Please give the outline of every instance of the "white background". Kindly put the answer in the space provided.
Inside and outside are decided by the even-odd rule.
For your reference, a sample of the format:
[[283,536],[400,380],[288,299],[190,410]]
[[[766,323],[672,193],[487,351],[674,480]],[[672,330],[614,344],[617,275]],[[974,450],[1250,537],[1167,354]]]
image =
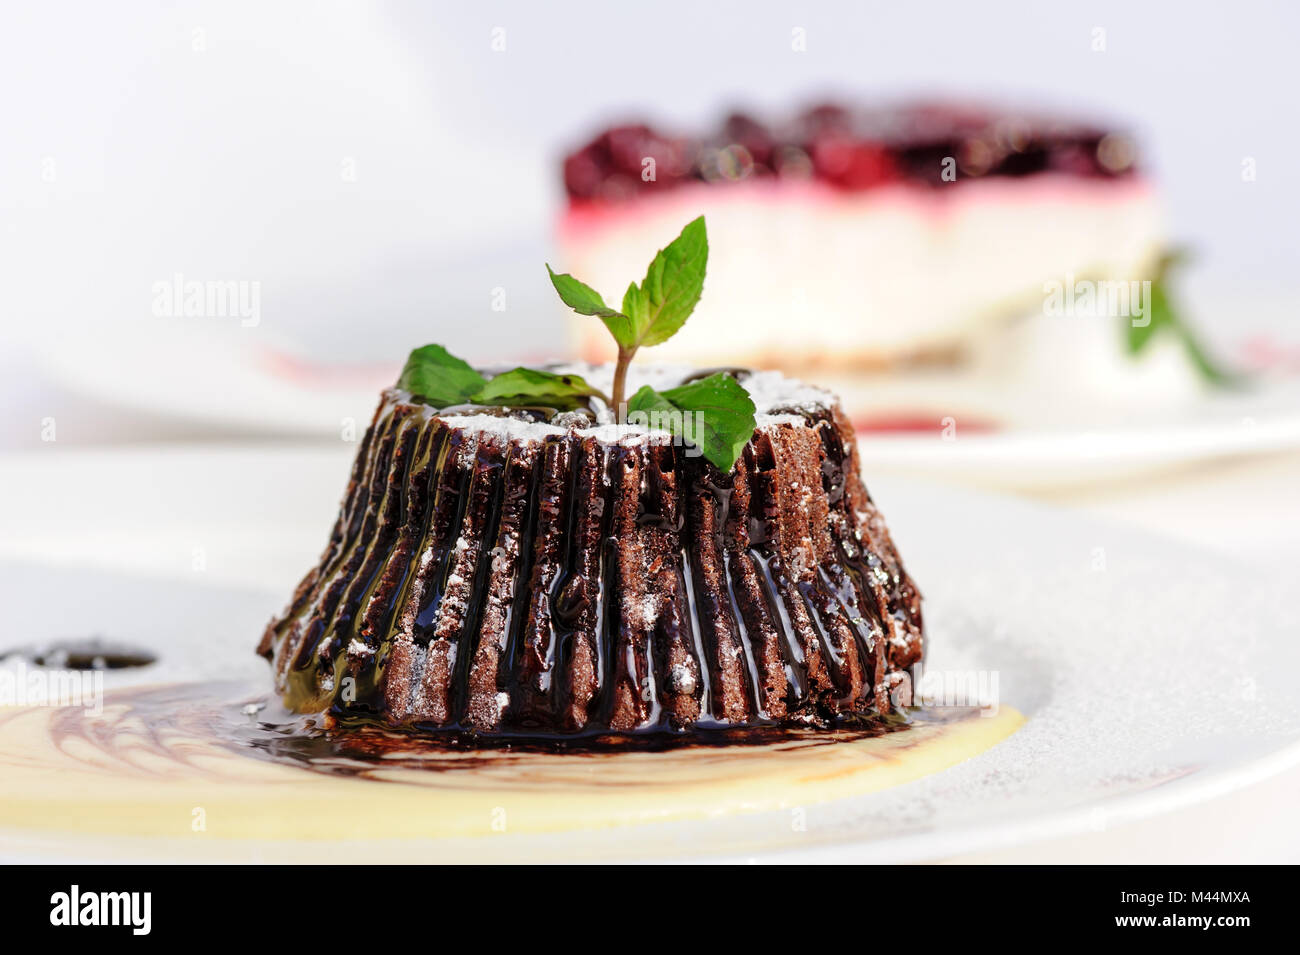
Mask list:
[[[563,352],[540,265],[561,200],[557,160],[607,119],[642,116],[688,126],[715,120],[734,104],[780,113],[837,93],[867,100],[928,93],[1047,105],[1118,121],[1138,132],[1167,198],[1171,235],[1199,252],[1194,287],[1228,287],[1244,300],[1294,282],[1300,180],[1290,168],[1300,149],[1294,102],[1300,8],[1287,3],[786,3],[752,2],[560,3],[88,3],[6,4],[0,18],[0,243],[2,342],[34,360],[83,321],[131,330],[150,320],[151,285],[172,275],[262,282],[263,323],[256,335],[310,357],[389,360],[416,340],[445,340],[470,356],[502,354],[501,316],[489,310],[490,289],[506,287],[513,316],[506,346],[525,356]],[[794,28],[806,30],[807,52],[791,50]],[[1257,181],[1241,181],[1245,157],[1256,160]],[[494,28],[504,29],[505,51],[491,50]],[[1092,51],[1097,28],[1105,31],[1105,52]]]

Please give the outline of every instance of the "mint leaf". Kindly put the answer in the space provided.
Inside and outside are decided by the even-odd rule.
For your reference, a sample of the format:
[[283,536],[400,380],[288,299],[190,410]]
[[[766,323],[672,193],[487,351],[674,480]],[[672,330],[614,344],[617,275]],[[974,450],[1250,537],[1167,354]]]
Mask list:
[[464,361],[452,355],[442,345],[431,344],[412,350],[395,386],[423,398],[435,407],[445,407],[465,403],[486,383],[486,379]]
[[1189,360],[1203,379],[1216,386],[1227,387],[1239,385],[1242,377],[1222,368],[1206,351],[1189,325],[1180,315],[1171,300],[1169,275],[1174,267],[1186,261],[1188,256],[1185,250],[1175,249],[1167,252],[1161,257],[1150,287],[1149,320],[1145,326],[1135,326],[1130,319],[1125,319],[1127,352],[1132,356],[1140,354],[1158,334],[1173,334],[1180,340]]
[[643,424],[671,431],[698,447],[707,459],[725,473],[729,473],[753,434],[756,424],[754,403],[747,391],[731,375],[719,373],[660,393],[646,385],[633,395],[628,404],[629,420],[635,415],[643,416]]
[[1167,299],[1162,283],[1154,281],[1151,286],[1148,321],[1145,325],[1134,324],[1130,318],[1125,317],[1126,338],[1127,350],[1130,355],[1138,355],[1153,338],[1156,332],[1172,321]]
[[582,404],[581,399],[591,396],[605,397],[600,391],[589,384],[580,376],[572,374],[558,374],[520,367],[496,376],[470,397],[471,402],[487,405],[540,404],[567,410]]
[[636,346],[653,346],[668,340],[682,327],[701,297],[708,256],[707,236],[704,217],[700,216],[688,224],[676,239],[656,254],[641,285],[630,288],[624,299],[624,311],[631,320]]
[[557,275],[547,263],[547,269],[553,285],[565,304],[580,314],[599,317],[609,330],[621,348],[635,347],[632,323],[626,315],[607,306],[598,292],[567,273]]

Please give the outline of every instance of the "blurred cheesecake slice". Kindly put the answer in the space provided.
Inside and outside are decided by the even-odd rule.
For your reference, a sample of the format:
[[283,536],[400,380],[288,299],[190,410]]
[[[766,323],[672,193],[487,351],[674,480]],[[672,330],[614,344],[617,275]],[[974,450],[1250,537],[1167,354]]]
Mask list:
[[[568,203],[560,228],[563,268],[608,294],[642,271],[648,250],[667,243],[685,220],[705,214],[711,239],[707,291],[688,328],[655,352],[658,360],[849,370],[905,367],[938,360],[978,361],[989,352],[989,341],[1026,315],[1042,321],[1047,283],[1071,280],[1132,280],[1146,277],[1162,245],[1161,215],[1150,184],[1136,168],[1133,141],[1122,133],[1066,120],[973,107],[918,105],[857,112],[824,105],[782,125],[768,126],[735,114],[711,135],[675,137],[643,125],[612,127],[566,158],[564,171]],[[596,322],[579,320],[574,325],[585,359],[611,359],[610,338]],[[1114,339],[1116,360],[1122,359],[1117,323],[1097,321],[1095,334]]]

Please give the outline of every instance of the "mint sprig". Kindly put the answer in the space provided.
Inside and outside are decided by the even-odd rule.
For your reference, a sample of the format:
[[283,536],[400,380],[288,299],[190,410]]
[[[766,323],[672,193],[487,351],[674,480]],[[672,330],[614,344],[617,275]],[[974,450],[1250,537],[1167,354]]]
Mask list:
[[667,342],[684,325],[701,298],[708,255],[707,233],[703,216],[687,224],[677,238],[656,253],[642,282],[630,284],[619,311],[607,305],[597,291],[571,275],[546,268],[551,281],[564,303],[580,314],[600,318],[619,345],[612,392],[608,398],[580,376],[520,367],[488,379],[438,344],[413,350],[396,385],[440,407],[469,403],[496,406],[537,405],[567,410],[581,406],[588,397],[598,397],[612,407],[621,422],[630,415],[644,415],[646,424],[675,434],[698,448],[708,461],[729,473],[756,428],[755,407],[749,393],[731,376],[722,372],[660,393],[648,385],[640,389],[625,406],[624,397],[628,367],[637,349]]
[[727,373],[717,373],[703,379],[660,392],[647,385],[638,390],[628,402],[629,421],[643,414],[647,424],[669,430],[699,448],[707,459],[725,473],[729,473],[753,434],[756,424],[754,401],[744,387]]
[[708,256],[708,246],[705,222],[702,216],[687,224],[677,238],[655,255],[642,282],[631,284],[623,297],[622,312],[609,308],[596,290],[568,274],[558,274],[547,265],[552,283],[563,301],[580,314],[599,316],[619,346],[611,398],[616,409],[622,409],[628,365],[639,348],[660,344],[672,337],[686,322],[701,297]]
[[1160,259],[1150,285],[1149,320],[1145,325],[1136,325],[1128,318],[1125,323],[1125,338],[1127,351],[1130,356],[1137,356],[1160,335],[1173,335],[1180,340],[1189,360],[1205,381],[1220,387],[1229,387],[1241,384],[1241,377],[1224,369],[1213,359],[1174,305],[1170,293],[1170,274],[1174,268],[1186,261],[1188,257],[1186,251],[1177,249],[1166,253]]

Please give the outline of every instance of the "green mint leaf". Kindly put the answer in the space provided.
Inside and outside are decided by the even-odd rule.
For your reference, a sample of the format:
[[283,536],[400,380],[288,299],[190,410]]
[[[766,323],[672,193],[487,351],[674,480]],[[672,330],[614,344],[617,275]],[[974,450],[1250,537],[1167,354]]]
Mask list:
[[600,391],[587,383],[582,377],[572,374],[558,374],[520,367],[496,376],[471,396],[470,400],[477,404],[494,405],[527,404],[570,409],[583,403],[582,399],[589,396],[604,397]]
[[756,424],[754,403],[748,392],[731,375],[718,373],[709,377],[659,393],[649,386],[640,388],[628,402],[629,422],[634,414],[643,416],[643,423],[670,431],[698,447],[707,459],[725,473],[729,473],[753,434]]
[[1149,321],[1145,326],[1134,325],[1131,319],[1125,319],[1127,352],[1131,355],[1138,355],[1158,334],[1173,334],[1180,340],[1191,364],[1206,381],[1219,387],[1229,387],[1241,385],[1241,376],[1225,370],[1206,351],[1188,323],[1182,318],[1171,300],[1169,275],[1173,269],[1188,259],[1187,250],[1175,249],[1167,252],[1161,258],[1150,286]]
[[624,309],[632,322],[636,346],[653,346],[668,340],[681,328],[696,306],[701,296],[708,257],[708,243],[704,217],[700,216],[688,223],[676,239],[656,254],[643,281],[634,296],[630,288],[624,300]]
[[395,386],[422,397],[435,407],[445,407],[465,403],[486,383],[486,379],[464,361],[452,355],[442,345],[431,344],[412,350]]
[[1172,321],[1167,299],[1162,283],[1152,281],[1150,294],[1148,320],[1145,325],[1135,324],[1130,317],[1125,317],[1126,340],[1127,350],[1130,355],[1137,355],[1151,342],[1157,332]]
[[558,274],[547,263],[547,269],[552,283],[563,302],[579,314],[599,317],[609,330],[621,348],[635,347],[633,324],[627,315],[607,306],[598,292],[568,273]]

